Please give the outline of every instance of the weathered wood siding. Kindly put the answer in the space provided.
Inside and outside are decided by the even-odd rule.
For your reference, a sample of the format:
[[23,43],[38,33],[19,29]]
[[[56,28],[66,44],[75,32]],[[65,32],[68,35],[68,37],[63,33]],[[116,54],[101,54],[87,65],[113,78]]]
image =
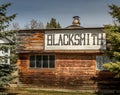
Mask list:
[[116,89],[116,90],[120,89],[119,84],[120,86],[120,80],[118,79],[114,79],[112,73],[105,71],[96,71],[96,60],[95,58],[96,54],[91,55],[87,54],[88,55],[80,54],[73,54],[59,53],[54,54],[56,55],[55,68],[50,69],[30,68],[29,65],[29,55],[31,54],[22,54],[18,57],[20,57],[18,61],[19,69],[19,77],[21,84],[24,84],[24,86],[47,87],[67,88],[71,89],[94,90],[101,90],[112,89],[112,90]]
[[[18,42],[17,51],[19,57],[18,61],[19,73],[19,77],[20,83],[25,85],[28,86],[48,87],[68,88],[76,89],[89,90],[111,89],[115,90],[120,89],[119,84],[120,86],[120,79],[115,79],[114,80],[113,75],[115,75],[107,71],[97,71],[96,68],[96,55],[100,55],[103,54],[103,51],[97,50],[99,51],[93,50],[94,51],[86,50],[88,51],[84,50],[83,51],[79,50],[44,50],[44,30],[24,31],[23,30],[18,32],[17,37]],[[34,55],[35,54],[54,54],[55,56],[55,68],[30,68],[30,55]]]
[[43,51],[44,47],[44,32],[41,31],[43,30],[38,30],[40,31],[19,31],[17,35],[17,40],[18,44],[17,49],[17,53],[21,53],[22,51],[22,53],[32,51],[30,52],[35,51]]
[[[46,50],[45,47],[45,31],[49,31],[49,29],[47,30],[43,29],[45,30],[40,29],[42,30],[20,30],[17,34],[17,40],[18,44],[16,49],[17,51],[17,53],[31,53],[29,52],[36,53],[41,52],[45,53],[45,52],[49,53],[47,52],[52,52],[56,53],[58,52],[75,53],[73,52],[78,53],[87,53],[85,52],[92,53],[101,53],[105,50],[103,49],[101,49],[102,47],[100,49],[86,49],[88,50],[84,49],[74,49],[74,46],[73,49],[68,49],[66,46],[66,49],[62,49],[54,50],[55,49],[49,50],[50,49]],[[97,32],[97,31],[102,33],[103,32],[102,29],[94,29],[94,28],[89,30],[89,27],[88,29],[86,28],[84,29],[78,29],[78,32],[86,32],[86,31],[91,33],[91,31]],[[51,28],[50,32],[52,35],[52,31],[54,34],[55,30],[57,34],[57,32],[61,33],[65,31],[67,31],[69,34],[69,32],[73,32],[77,30],[67,29],[57,29],[59,30],[55,29],[57,30],[53,29],[53,31]],[[54,37],[53,39],[55,40]],[[105,46],[103,47],[105,48]]]
[[55,59],[56,57],[55,64],[55,68],[44,69],[38,68],[30,68],[29,65],[29,54],[21,54],[21,55],[18,62],[19,67],[20,81],[23,84],[38,86],[42,87],[47,86],[67,87],[72,87],[73,85],[80,86],[82,81],[86,81],[92,78],[96,74],[95,69],[95,57],[94,55],[90,56],[88,54],[87,59],[85,55],[77,54],[67,54],[63,53],[65,54],[55,54]]

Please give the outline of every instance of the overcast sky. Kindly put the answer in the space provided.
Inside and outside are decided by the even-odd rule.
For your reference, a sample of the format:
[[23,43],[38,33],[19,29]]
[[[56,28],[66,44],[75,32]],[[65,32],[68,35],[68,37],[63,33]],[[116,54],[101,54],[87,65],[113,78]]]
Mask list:
[[73,16],[80,16],[81,26],[86,27],[100,27],[106,24],[112,23],[113,20],[109,14],[109,10],[108,5],[115,4],[119,6],[120,6],[120,0],[0,0],[0,4],[7,3],[7,2],[11,2],[12,4],[13,5],[9,7],[8,12],[10,14],[16,13],[18,14],[14,21],[13,22],[18,22],[21,28],[32,19],[35,19],[44,23],[45,26],[47,22],[50,21],[51,18],[56,18],[59,22],[63,28],[72,24]]

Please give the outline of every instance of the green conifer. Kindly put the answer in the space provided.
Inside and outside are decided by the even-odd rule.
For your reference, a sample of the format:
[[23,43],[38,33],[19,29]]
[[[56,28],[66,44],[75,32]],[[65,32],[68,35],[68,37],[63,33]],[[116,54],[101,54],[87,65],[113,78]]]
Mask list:
[[112,60],[110,61],[112,62],[104,64],[103,66],[112,72],[113,72],[117,75],[115,75],[116,78],[120,78],[120,7],[119,7],[115,5],[110,5],[109,7],[111,11],[110,12],[111,16],[115,19],[114,25],[107,25],[106,24],[105,29],[107,36],[107,46],[108,48],[106,52],[107,56],[110,56],[108,57]]
[[[16,69],[16,65],[15,65],[17,58],[16,54],[15,53],[16,42],[15,41],[15,35],[16,31],[10,30],[8,28],[10,24],[11,21],[15,18],[16,14],[10,15],[12,16],[7,16],[7,10],[8,6],[11,6],[11,3],[6,3],[8,4],[4,4],[0,5],[0,39],[9,39],[10,41],[10,43],[4,44],[0,43],[0,51],[4,51],[5,49],[9,49],[11,50],[10,54],[11,52],[10,56],[0,56],[0,63],[1,61],[0,66],[0,88],[4,87],[9,85],[12,80],[13,80],[15,76],[12,76],[12,74]],[[10,59],[10,64],[4,64],[3,65],[2,60],[8,60],[6,59]]]
[[61,28],[60,24],[58,23],[57,22],[55,18],[51,18],[50,22],[47,22],[46,28]]

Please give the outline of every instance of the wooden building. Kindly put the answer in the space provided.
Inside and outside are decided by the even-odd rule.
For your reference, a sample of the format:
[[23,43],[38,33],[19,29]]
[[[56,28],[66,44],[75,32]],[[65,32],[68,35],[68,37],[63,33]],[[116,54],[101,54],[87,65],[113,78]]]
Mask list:
[[110,61],[104,56],[104,52],[106,49],[106,35],[103,28],[92,28],[74,27],[76,28],[70,26],[64,29],[50,29],[28,30],[20,30],[17,35],[18,46],[17,47],[17,53],[19,57],[18,61],[19,71],[19,80],[21,84],[24,84],[24,86],[43,87],[52,87],[63,88],[74,89],[99,90],[104,89],[102,90],[109,89],[119,89],[119,87],[116,87],[120,82],[118,79],[113,79],[113,74],[105,70],[102,66],[102,63]]

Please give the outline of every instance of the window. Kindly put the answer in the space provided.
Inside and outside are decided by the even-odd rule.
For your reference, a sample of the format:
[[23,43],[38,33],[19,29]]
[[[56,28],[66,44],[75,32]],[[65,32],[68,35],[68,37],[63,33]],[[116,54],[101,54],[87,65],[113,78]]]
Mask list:
[[54,68],[55,66],[55,55],[31,55],[30,58],[30,67],[33,68]]
[[49,60],[50,67],[54,68],[55,63],[55,59],[54,55],[50,55],[49,57],[50,61]]
[[1,61],[0,59],[0,64],[10,64],[9,59],[2,59]]
[[7,53],[8,53],[8,48],[4,48],[4,52]]
[[104,56],[96,56],[96,68],[99,70],[105,70],[105,69],[102,65],[104,64],[102,63],[106,63],[110,62],[110,59],[108,57]]
[[43,55],[43,68],[48,68],[48,56],[47,55]]
[[[41,67],[42,65],[41,66],[42,61],[41,63],[42,59],[41,55],[37,55],[39,56],[36,56],[36,67]],[[34,64],[35,64],[35,63],[34,62]]]
[[6,59],[4,60],[5,64],[8,64],[8,59]]
[[7,54],[8,52],[8,48],[5,48],[2,50],[2,54]]
[[31,56],[30,57],[30,67],[35,67],[35,56],[33,55]]

